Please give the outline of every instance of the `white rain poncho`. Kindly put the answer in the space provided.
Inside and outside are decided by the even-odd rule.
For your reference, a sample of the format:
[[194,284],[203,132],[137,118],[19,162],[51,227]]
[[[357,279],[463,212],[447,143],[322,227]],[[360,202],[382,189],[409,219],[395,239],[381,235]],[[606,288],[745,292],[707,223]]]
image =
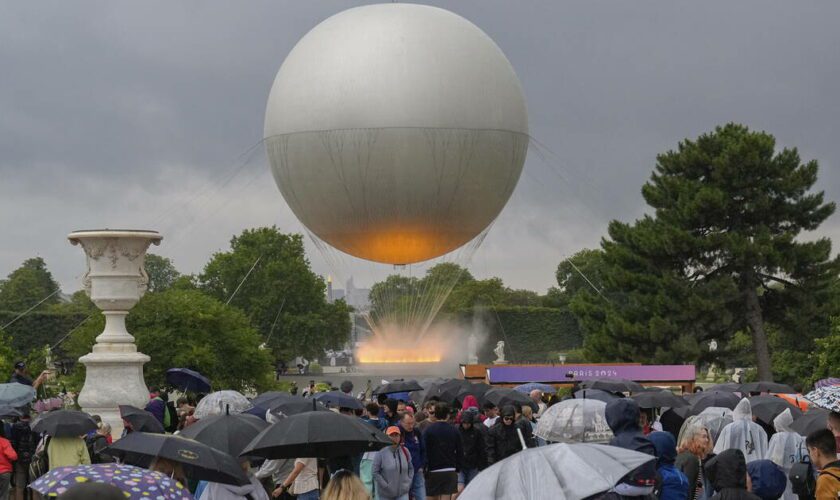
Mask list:
[[[805,438],[792,430],[791,425],[794,419],[789,409],[787,409],[776,417],[773,422],[776,432],[771,438],[769,442],[766,458],[772,461],[782,468],[787,477],[793,465],[800,462],[804,457],[808,457],[808,453],[805,445]],[[797,500],[798,496],[792,492],[790,481],[789,480],[783,497],[784,500]]]
[[763,428],[752,420],[751,406],[749,400],[743,399],[738,404],[733,412],[734,421],[723,428],[714,446],[714,452],[718,454],[727,449],[741,449],[748,463],[755,460],[763,459],[767,456],[768,438]]

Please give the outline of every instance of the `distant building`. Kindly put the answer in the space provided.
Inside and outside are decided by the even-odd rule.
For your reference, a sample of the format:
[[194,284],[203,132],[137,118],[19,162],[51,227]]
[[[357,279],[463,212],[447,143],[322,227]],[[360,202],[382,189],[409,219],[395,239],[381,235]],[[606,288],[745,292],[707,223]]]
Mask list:
[[346,303],[354,308],[358,312],[364,312],[369,310],[371,306],[370,297],[370,289],[364,288],[356,288],[353,277],[350,277],[346,283],[346,288],[342,289],[334,288],[331,277],[327,278],[327,299],[330,303],[340,299],[344,299]]

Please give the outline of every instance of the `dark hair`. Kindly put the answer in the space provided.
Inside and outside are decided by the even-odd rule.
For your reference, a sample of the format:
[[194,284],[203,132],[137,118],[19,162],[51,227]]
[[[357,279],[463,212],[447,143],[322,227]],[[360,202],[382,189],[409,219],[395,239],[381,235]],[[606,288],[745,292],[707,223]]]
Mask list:
[[489,402],[485,402],[482,407],[483,407],[484,410],[490,410],[496,408],[496,405],[491,402],[487,401]]
[[365,410],[370,414],[378,414],[380,408],[378,404],[373,402],[370,402],[372,403],[368,403],[365,407]]
[[435,404],[434,411],[435,418],[439,420],[444,420],[448,418],[450,411],[449,405],[444,402],[439,402]]
[[384,405],[388,399],[388,395],[386,394],[379,394],[377,397],[377,401],[380,405]]
[[396,415],[397,411],[397,409],[398,401],[392,398],[387,398],[385,402],[385,405],[392,414]]
[[811,448],[812,447],[817,449],[821,455],[836,457],[837,450],[835,437],[831,431],[827,429],[820,429],[808,435],[805,442],[807,447]]

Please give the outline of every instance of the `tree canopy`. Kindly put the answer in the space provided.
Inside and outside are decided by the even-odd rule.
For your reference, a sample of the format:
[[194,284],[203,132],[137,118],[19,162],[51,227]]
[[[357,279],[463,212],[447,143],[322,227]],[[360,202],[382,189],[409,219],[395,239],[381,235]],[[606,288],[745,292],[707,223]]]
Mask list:
[[604,297],[581,296],[571,305],[587,330],[587,352],[596,360],[659,362],[702,360],[708,340],[729,338],[740,329],[747,329],[752,337],[760,379],[772,380],[771,362],[765,325],[771,300],[774,315],[789,315],[798,308],[795,301],[775,300],[782,295],[809,293],[837,279],[837,262],[830,258],[831,243],[826,237],[807,242],[796,239],[804,231],[815,230],[834,210],[834,203],[824,203],[822,192],[809,192],[817,178],[817,161],[802,162],[795,148],[777,151],[774,137],[766,133],[750,131],[742,125],[728,124],[693,141],[685,139],[676,150],[659,155],[651,179],[642,187],[642,195],[654,212],[631,224],[613,221],[602,244],[606,271],[602,277]]
[[[17,311],[23,312],[54,292],[60,288],[48,270],[45,261],[40,257],[26,259],[20,267],[11,272],[5,280],[0,281],[0,310]],[[38,309],[44,309],[60,301],[57,293],[39,305]]]
[[147,254],[145,257],[145,269],[149,279],[148,287],[148,291],[153,292],[164,291],[170,288],[181,275],[177,270],[170,259],[153,254]]

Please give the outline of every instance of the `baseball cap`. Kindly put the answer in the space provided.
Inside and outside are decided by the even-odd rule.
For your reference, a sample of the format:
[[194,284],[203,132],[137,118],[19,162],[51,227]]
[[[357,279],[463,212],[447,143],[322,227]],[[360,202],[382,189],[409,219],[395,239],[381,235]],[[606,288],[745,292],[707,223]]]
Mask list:
[[19,361],[15,363],[14,368],[17,369],[24,369],[26,366],[25,362],[21,361]]
[[386,434],[390,436],[390,435],[395,434],[401,434],[400,428],[396,426],[391,426],[386,429]]

